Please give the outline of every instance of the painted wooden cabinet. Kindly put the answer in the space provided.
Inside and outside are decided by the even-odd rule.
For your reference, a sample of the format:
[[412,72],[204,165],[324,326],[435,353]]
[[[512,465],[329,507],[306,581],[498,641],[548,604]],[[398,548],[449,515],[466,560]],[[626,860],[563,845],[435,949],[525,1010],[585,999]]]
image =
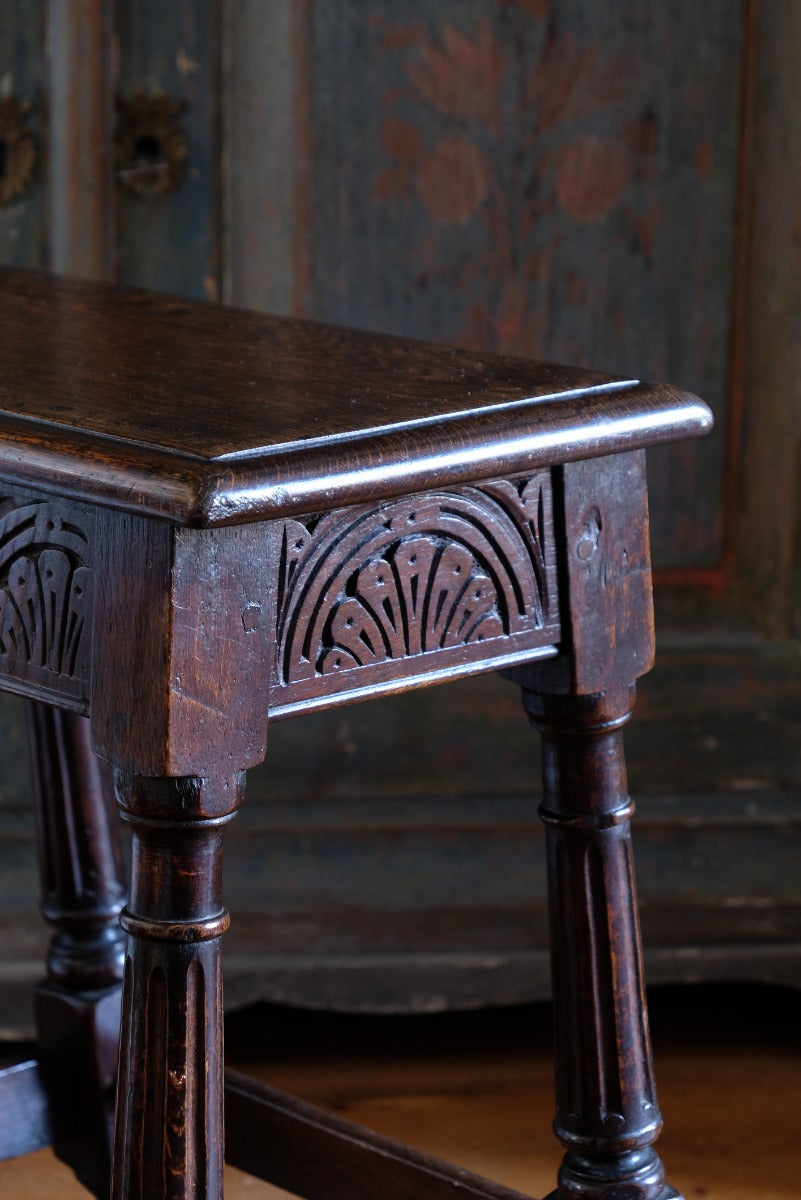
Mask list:
[[[579,0],[214,0],[0,0],[0,259],[271,310],[672,381],[701,393],[717,414],[713,438],[652,453],[649,466],[661,653],[629,737],[632,789],[639,802],[640,888],[652,979],[774,978],[801,984],[801,817],[798,488],[801,411],[801,175],[801,122],[793,94],[801,62],[801,12],[762,0],[677,0],[669,5]],[[249,803],[229,836],[229,998],[260,996],[349,1007],[418,1008],[521,999],[547,990],[544,888],[536,817],[537,747],[521,716],[503,781],[473,748],[477,726],[506,730],[518,699],[509,684],[490,679],[315,719],[316,755],[303,754],[291,724],[275,728],[269,764],[251,774]],[[24,982],[40,970],[22,716],[9,700],[2,709],[7,750],[0,799],[4,979]],[[409,749],[399,763],[388,752],[401,736]]]

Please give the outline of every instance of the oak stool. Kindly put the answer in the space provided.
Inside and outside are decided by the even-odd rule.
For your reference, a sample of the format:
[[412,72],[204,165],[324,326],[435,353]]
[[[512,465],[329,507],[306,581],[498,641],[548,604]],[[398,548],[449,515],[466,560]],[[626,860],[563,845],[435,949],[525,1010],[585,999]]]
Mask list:
[[[441,1200],[454,1194],[510,1200],[515,1193],[383,1139],[237,1075],[223,1084],[220,942],[229,920],[220,895],[223,832],[242,801],[246,771],[265,757],[267,723],[331,705],[498,669],[520,684],[529,718],[542,733],[556,1033],[557,1133],[566,1149],[556,1194],[564,1200],[663,1200],[674,1195],[653,1144],[660,1127],[645,1012],[621,730],[631,713],[635,680],[651,666],[653,637],[644,447],[709,429],[706,405],[670,387],[247,312],[7,268],[0,276],[0,686],[30,700],[45,914],[54,926],[46,976],[35,997],[40,1049],[0,1074],[0,1152],[7,1157],[50,1142],[96,1196],[107,1196],[114,1081],[117,1091],[111,1194],[115,1200],[222,1197],[224,1089],[230,1162],[308,1197]],[[132,843],[129,892],[116,845],[104,763]]]

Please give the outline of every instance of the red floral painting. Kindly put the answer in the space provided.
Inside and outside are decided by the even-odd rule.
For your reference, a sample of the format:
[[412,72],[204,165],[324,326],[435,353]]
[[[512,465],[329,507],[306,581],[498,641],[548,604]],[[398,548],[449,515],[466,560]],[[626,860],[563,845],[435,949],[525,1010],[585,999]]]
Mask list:
[[[582,43],[568,31],[559,32],[551,17],[548,0],[503,0],[468,28],[449,24],[402,27],[375,19],[373,25],[387,52],[400,56],[407,87],[393,89],[383,98],[382,145],[385,157],[371,184],[375,201],[399,200],[422,205],[433,227],[479,222],[483,229],[481,253],[463,266],[459,290],[474,292],[474,277],[481,276],[485,295],[470,305],[461,341],[518,352],[540,352],[548,339],[550,294],[560,244],[580,226],[617,216],[612,236],[626,239],[647,257],[662,215],[655,194],[648,196],[648,185],[658,178],[659,123],[655,111],[644,110],[632,121],[626,94],[643,65],[601,44]],[[562,282],[568,301],[579,307],[593,290],[575,269]]]
[[357,325],[590,367],[621,375],[668,380],[703,395],[719,417],[714,435],[704,443],[704,470],[696,468],[696,447],[650,456],[655,548],[659,562],[684,561],[687,541],[671,515],[680,492],[683,511],[704,512],[709,544],[692,543],[700,562],[714,556],[727,398],[736,211],[742,30],[728,0],[675,0],[669,5],[644,4],[639,0],[348,0],[341,6],[316,5],[313,31],[315,222],[311,235],[318,316]]

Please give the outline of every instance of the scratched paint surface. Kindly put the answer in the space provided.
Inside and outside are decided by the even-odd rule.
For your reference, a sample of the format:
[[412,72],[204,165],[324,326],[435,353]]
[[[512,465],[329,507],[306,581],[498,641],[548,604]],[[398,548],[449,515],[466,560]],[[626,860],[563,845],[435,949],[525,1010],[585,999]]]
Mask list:
[[655,561],[660,565],[704,565],[717,561],[732,292],[740,56],[740,7],[721,0],[679,0],[668,6],[559,0],[354,0],[334,8],[317,1],[311,19],[313,202],[312,206],[313,315],[359,325],[599,367],[615,372],[669,380],[702,394],[719,416],[716,435],[702,444],[653,453],[650,464]]
[[24,127],[34,138],[37,149],[37,162],[32,180],[26,189],[0,210],[0,261],[22,266],[38,267],[43,265],[45,248],[44,211],[45,199],[43,159],[45,137],[46,115],[44,103],[44,0],[0,0],[0,101],[12,97],[21,105],[30,105]]
[[208,299],[217,299],[218,258],[215,201],[217,99],[216,94],[216,61],[219,50],[216,0],[173,0],[168,5],[161,0],[117,0],[115,8],[119,53],[117,93],[126,100],[140,90],[149,95],[163,91],[186,103],[179,120],[189,144],[189,164],[181,186],[171,194],[152,202],[134,199],[118,190],[116,219],[117,277],[121,282]]

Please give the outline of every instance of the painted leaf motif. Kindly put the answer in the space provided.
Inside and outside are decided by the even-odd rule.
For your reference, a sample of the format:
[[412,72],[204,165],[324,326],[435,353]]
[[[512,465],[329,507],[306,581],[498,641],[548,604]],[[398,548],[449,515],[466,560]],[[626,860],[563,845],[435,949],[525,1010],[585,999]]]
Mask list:
[[409,61],[406,66],[407,74],[425,99],[443,115],[498,127],[501,119],[501,97],[505,71],[504,56],[494,34],[491,22],[486,18],[478,24],[473,39],[451,25],[442,29],[442,49],[430,43],[421,47],[418,61]]

